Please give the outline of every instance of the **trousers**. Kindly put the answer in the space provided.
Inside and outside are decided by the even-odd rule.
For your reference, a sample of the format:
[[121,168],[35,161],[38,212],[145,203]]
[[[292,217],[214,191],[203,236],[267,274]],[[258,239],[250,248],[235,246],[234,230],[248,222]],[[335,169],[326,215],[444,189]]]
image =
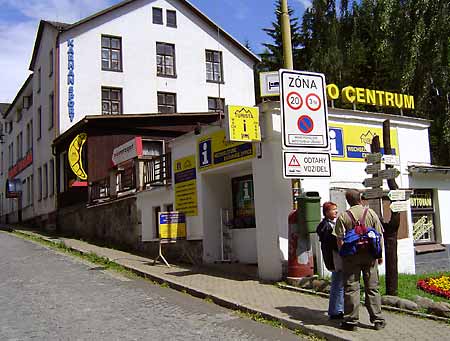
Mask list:
[[360,250],[356,255],[352,256],[343,257],[344,292],[344,320],[349,323],[356,323],[359,319],[360,291],[360,277],[362,272],[364,282],[365,300],[365,305],[368,311],[372,323],[384,321],[381,311],[381,297],[378,289],[379,285],[378,270],[378,265],[375,259],[370,255],[368,250]]

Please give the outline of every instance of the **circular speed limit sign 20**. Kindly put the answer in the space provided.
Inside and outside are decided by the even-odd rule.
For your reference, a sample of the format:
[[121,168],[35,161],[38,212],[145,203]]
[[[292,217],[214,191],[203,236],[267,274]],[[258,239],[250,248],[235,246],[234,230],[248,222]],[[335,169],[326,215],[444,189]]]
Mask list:
[[288,105],[291,109],[296,110],[300,109],[303,104],[303,100],[300,94],[294,91],[291,91],[287,96],[287,101]]

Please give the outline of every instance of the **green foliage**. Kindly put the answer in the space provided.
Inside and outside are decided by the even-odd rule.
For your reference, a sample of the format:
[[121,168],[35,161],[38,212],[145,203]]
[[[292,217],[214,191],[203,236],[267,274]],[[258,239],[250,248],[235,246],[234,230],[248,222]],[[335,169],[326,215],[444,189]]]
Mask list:
[[[313,0],[311,7],[306,10],[300,24],[290,8],[294,69],[322,72],[327,76],[327,83],[335,83],[341,88],[350,85],[413,95],[415,99],[415,110],[402,112],[403,114],[433,120],[430,132],[430,141],[433,164],[450,165],[450,2],[446,0],[340,0]],[[271,27],[264,30],[273,42],[264,44],[266,50],[261,54],[262,62],[257,71],[277,70],[283,66],[280,7],[280,0],[275,1],[276,10],[276,18]],[[359,109],[400,114],[397,108],[358,107]],[[346,107],[341,103],[335,103],[341,107]]]

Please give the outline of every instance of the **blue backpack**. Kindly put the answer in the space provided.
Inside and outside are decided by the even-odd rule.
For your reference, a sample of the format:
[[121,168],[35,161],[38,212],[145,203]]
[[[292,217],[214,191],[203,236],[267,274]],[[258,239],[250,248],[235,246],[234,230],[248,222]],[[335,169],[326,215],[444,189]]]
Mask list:
[[347,212],[353,224],[353,229],[347,231],[344,236],[343,240],[343,244],[339,252],[340,255],[344,257],[357,254],[359,250],[368,249],[371,255],[376,259],[382,258],[381,234],[374,228],[365,226],[365,220],[368,209],[366,208],[361,219],[357,221],[349,209]]

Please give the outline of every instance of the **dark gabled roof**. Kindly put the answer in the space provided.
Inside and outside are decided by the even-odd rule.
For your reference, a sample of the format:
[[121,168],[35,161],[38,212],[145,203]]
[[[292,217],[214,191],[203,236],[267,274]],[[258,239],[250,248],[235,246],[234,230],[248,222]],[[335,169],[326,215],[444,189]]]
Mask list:
[[9,105],[5,112],[2,112],[3,118],[6,119],[12,109],[15,105],[21,96],[26,87],[29,83],[31,80],[33,75],[31,74],[30,74],[18,92],[12,103]]
[[[57,22],[41,20],[36,38],[29,70],[33,71],[36,58],[45,24],[49,25],[61,32],[70,30],[103,15],[125,6],[137,0],[124,0],[124,1],[96,13],[72,24],[61,23]],[[239,49],[256,62],[260,61],[260,58],[221,28],[213,21],[196,7],[187,0],[178,0],[184,4],[211,27],[218,31],[218,34],[224,37],[239,48]]]
[[45,25],[48,25],[61,32],[68,28],[70,24],[52,21],[40,20],[38,31],[36,37],[34,46],[32,56],[30,63],[29,68],[30,71],[34,71],[34,66],[37,56],[38,51],[40,46],[41,39],[44,29]]
[[10,103],[0,103],[0,115],[4,116],[2,115],[5,114],[7,110],[10,105]]

